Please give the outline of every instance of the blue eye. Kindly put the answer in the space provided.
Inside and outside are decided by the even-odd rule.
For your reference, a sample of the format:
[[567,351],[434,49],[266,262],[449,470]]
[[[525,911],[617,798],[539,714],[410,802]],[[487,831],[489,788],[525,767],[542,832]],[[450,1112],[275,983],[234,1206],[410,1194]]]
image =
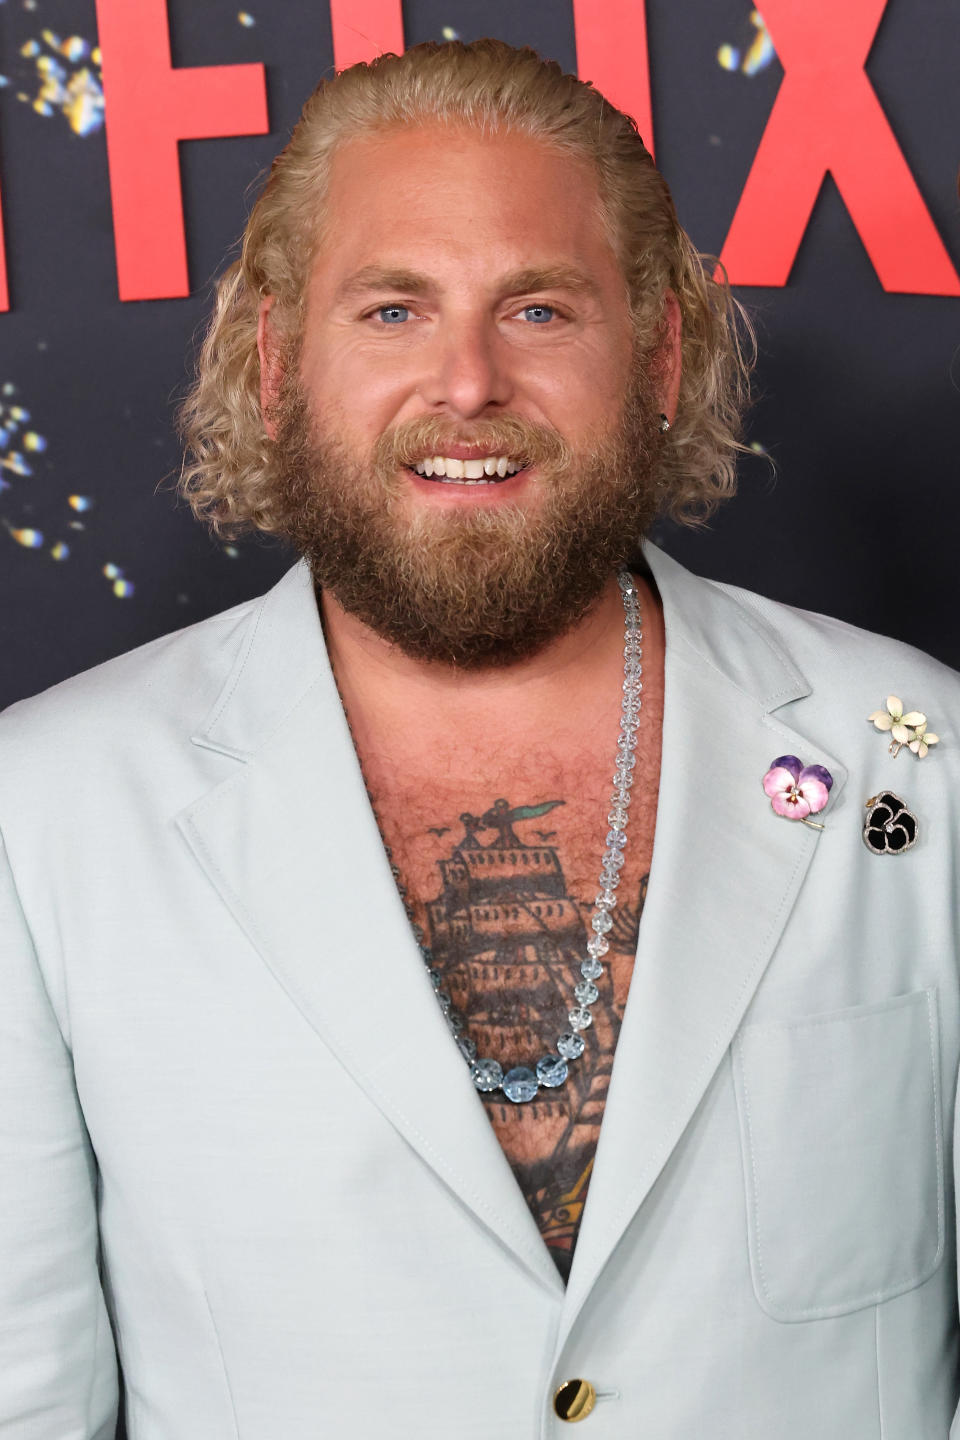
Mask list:
[[552,307],[544,305],[532,305],[524,308],[523,313],[532,323],[541,324],[549,322],[554,316],[556,312]]
[[407,307],[400,305],[389,305],[391,306],[380,307],[376,314],[385,324],[400,324],[404,322],[409,318],[410,312]]

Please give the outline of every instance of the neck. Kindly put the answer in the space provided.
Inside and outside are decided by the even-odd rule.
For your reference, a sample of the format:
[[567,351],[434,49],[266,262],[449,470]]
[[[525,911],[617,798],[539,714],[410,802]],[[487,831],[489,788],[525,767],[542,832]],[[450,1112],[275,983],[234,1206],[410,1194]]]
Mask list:
[[[321,607],[328,648],[340,692],[361,752],[387,734],[415,737],[417,749],[442,741],[445,749],[453,735],[463,732],[464,717],[469,715],[472,735],[487,735],[494,747],[508,736],[512,744],[525,735],[581,733],[593,714],[593,702],[599,694],[605,707],[610,707],[612,681],[622,672],[623,607],[615,575],[611,577],[598,598],[581,621],[535,654],[507,666],[470,670],[411,658],[344,611],[331,593],[323,592]],[[647,661],[663,652],[659,605],[648,583],[639,581]]]

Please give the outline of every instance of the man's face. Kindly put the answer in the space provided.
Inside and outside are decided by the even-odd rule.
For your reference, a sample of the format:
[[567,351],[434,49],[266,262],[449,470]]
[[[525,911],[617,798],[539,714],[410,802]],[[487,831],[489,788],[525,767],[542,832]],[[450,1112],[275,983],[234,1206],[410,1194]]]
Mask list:
[[603,230],[596,179],[586,163],[517,133],[485,138],[467,130],[425,124],[369,136],[342,145],[335,158],[325,204],[324,236],[307,287],[304,327],[294,372],[283,375],[264,325],[264,397],[273,417],[291,538],[309,558],[317,578],[344,606],[412,654],[464,664],[502,663],[536,647],[579,617],[653,516],[651,462],[665,383],[663,366],[639,367],[624,278]]

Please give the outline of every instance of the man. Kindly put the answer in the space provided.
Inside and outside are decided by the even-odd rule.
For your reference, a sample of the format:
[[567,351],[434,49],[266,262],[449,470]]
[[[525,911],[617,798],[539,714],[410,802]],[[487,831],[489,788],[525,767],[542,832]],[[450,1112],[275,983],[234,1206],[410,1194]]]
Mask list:
[[[593,91],[532,54],[488,41],[418,49],[347,71],[313,95],[250,220],[241,262],[226,275],[186,416],[185,494],[221,530],[249,526],[290,539],[305,559],[268,594],[13,708],[0,726],[0,825],[3,831],[3,1336],[0,1432],[40,1440],[104,1440],[114,1429],[117,1348],[131,1440],[554,1436],[578,1420],[599,1436],[886,1440],[946,1437],[957,1402],[957,1315],[949,1138],[959,1048],[955,882],[956,677],[914,650],[693,577],[640,539],[658,512],[696,520],[730,490],[744,369],[730,299],[706,274],[632,125]],[[808,518],[788,542],[811,549]]]

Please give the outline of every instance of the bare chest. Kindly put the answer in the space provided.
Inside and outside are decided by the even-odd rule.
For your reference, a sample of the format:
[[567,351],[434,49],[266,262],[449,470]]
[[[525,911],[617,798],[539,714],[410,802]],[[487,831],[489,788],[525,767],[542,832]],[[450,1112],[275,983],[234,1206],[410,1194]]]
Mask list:
[[[515,757],[474,756],[467,766],[439,758],[431,776],[397,779],[400,771],[371,756],[364,764],[379,819],[414,923],[419,926],[452,1007],[463,1020],[463,1037],[505,1070],[556,1054],[558,1036],[570,1031],[569,1012],[580,1007],[574,989],[582,980],[608,827],[614,747],[609,735],[566,758],[544,752]],[[649,744],[638,751],[623,860],[595,997],[583,1052],[560,1087],[541,1087],[534,1101],[514,1104],[501,1091],[480,1097],[546,1243],[566,1279],[584,1205],[618,1037],[629,988],[652,851],[660,748]],[[650,732],[660,735],[651,715]]]

